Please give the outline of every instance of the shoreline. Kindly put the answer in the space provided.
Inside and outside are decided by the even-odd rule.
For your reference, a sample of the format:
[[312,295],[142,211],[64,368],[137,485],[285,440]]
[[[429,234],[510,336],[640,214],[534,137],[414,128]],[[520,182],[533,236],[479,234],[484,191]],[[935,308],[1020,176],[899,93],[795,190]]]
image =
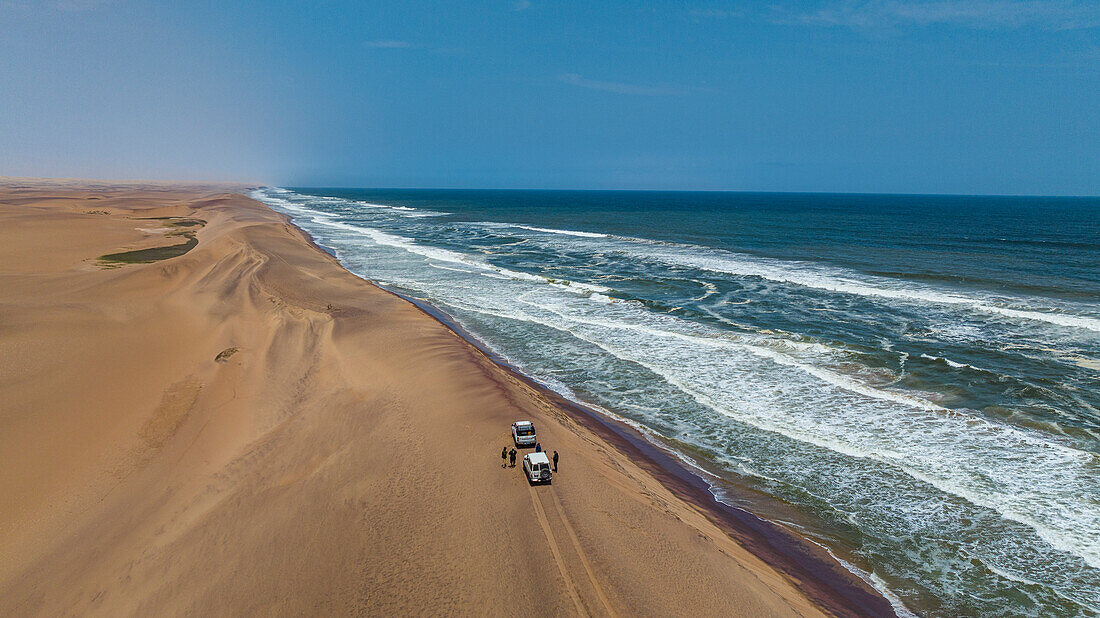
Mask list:
[[[625,456],[631,458],[680,499],[696,508],[734,540],[772,567],[799,582],[809,597],[828,611],[844,615],[898,616],[897,611],[889,599],[863,579],[845,567],[824,547],[777,523],[759,516],[748,510],[722,502],[712,493],[712,485],[695,470],[666,449],[645,436],[643,432],[583,402],[566,397],[523,371],[492,350],[444,311],[424,300],[400,293],[368,278],[349,272],[369,284],[409,303],[453,332],[496,365],[538,392]],[[293,223],[292,218],[245,194],[250,199],[273,211],[301,233],[315,249],[329,255],[347,270],[334,251],[320,244],[305,230]]]
[[[0,329],[6,376],[0,406],[0,492],[11,498],[0,504],[0,615],[413,614],[429,609],[468,615],[523,605],[557,615],[889,615],[887,604],[843,574],[826,572],[821,554],[800,562],[785,538],[753,532],[761,523],[733,510],[721,516],[705,483],[649,442],[491,358],[441,317],[355,275],[281,214],[224,186],[0,181],[0,303],[8,328]],[[562,452],[564,465],[550,485],[530,486],[518,469],[501,464],[501,445],[511,443],[507,425],[518,418],[535,420],[543,446]],[[180,253],[161,251],[194,236]]]

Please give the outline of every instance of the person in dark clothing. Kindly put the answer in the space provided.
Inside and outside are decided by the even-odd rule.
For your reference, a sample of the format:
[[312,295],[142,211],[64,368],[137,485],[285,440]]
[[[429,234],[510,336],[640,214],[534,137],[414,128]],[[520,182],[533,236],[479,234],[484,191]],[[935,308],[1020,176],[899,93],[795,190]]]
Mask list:
[[555,450],[552,457],[554,471],[557,472],[558,468],[558,463],[559,457],[557,451]]
[[542,450],[541,443],[539,442],[536,443],[535,452],[537,453],[542,452]]
[[517,452],[515,448],[513,448],[509,451],[510,465],[511,467],[515,467],[516,463],[516,456]]
[[506,445],[502,450],[501,456],[502,458],[502,468],[506,467],[507,463],[506,462],[508,454],[508,449]]

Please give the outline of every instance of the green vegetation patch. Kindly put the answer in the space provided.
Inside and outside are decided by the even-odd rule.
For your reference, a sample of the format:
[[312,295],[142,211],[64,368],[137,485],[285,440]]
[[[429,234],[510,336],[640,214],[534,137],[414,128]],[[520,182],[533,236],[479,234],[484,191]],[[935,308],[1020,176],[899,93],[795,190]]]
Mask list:
[[105,265],[149,263],[176,257],[183,255],[199,244],[193,232],[184,232],[183,235],[187,238],[185,242],[173,245],[106,254],[99,257],[99,261]]
[[204,227],[207,221],[197,218],[175,217],[139,217],[140,220],[154,220],[162,222],[164,226],[171,228],[178,228],[166,233],[165,238],[182,237],[186,238],[185,242],[173,245],[121,252],[102,255],[98,259],[103,268],[112,268],[127,264],[149,263],[180,256],[188,252],[198,244],[194,228]]
[[207,221],[199,219],[181,218],[176,219],[172,218],[168,218],[165,222],[167,226],[184,228],[193,227],[201,227],[205,225]]
[[201,227],[205,225],[206,221],[201,219],[193,218],[167,217],[140,217],[141,220],[153,220],[162,221],[166,226],[173,227],[187,228],[188,227]]

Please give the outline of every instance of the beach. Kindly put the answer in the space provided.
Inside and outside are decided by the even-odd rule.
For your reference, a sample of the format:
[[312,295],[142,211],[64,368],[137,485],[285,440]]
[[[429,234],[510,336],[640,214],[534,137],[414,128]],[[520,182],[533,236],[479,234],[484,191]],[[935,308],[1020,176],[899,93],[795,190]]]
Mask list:
[[[793,559],[705,503],[708,495],[614,432],[494,360],[417,306],[348,272],[283,215],[243,195],[245,187],[3,180],[0,190],[0,495],[0,615],[296,614],[426,614],[751,615],[756,616],[889,614],[889,605],[858,579],[805,548],[803,560]],[[501,448],[512,446],[509,425],[519,419],[534,420],[543,449],[560,453],[560,468],[550,485],[530,486],[518,467],[501,467]]]

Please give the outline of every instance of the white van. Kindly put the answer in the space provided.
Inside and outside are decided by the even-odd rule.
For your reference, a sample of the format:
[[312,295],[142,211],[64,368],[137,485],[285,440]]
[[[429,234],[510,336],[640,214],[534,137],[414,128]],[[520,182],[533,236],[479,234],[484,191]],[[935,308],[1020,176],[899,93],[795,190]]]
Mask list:
[[552,479],[550,460],[544,452],[526,454],[523,459],[523,469],[530,483],[550,483]]
[[536,443],[535,427],[531,421],[517,421],[512,424],[511,429],[514,440],[517,447],[530,446],[534,446]]

